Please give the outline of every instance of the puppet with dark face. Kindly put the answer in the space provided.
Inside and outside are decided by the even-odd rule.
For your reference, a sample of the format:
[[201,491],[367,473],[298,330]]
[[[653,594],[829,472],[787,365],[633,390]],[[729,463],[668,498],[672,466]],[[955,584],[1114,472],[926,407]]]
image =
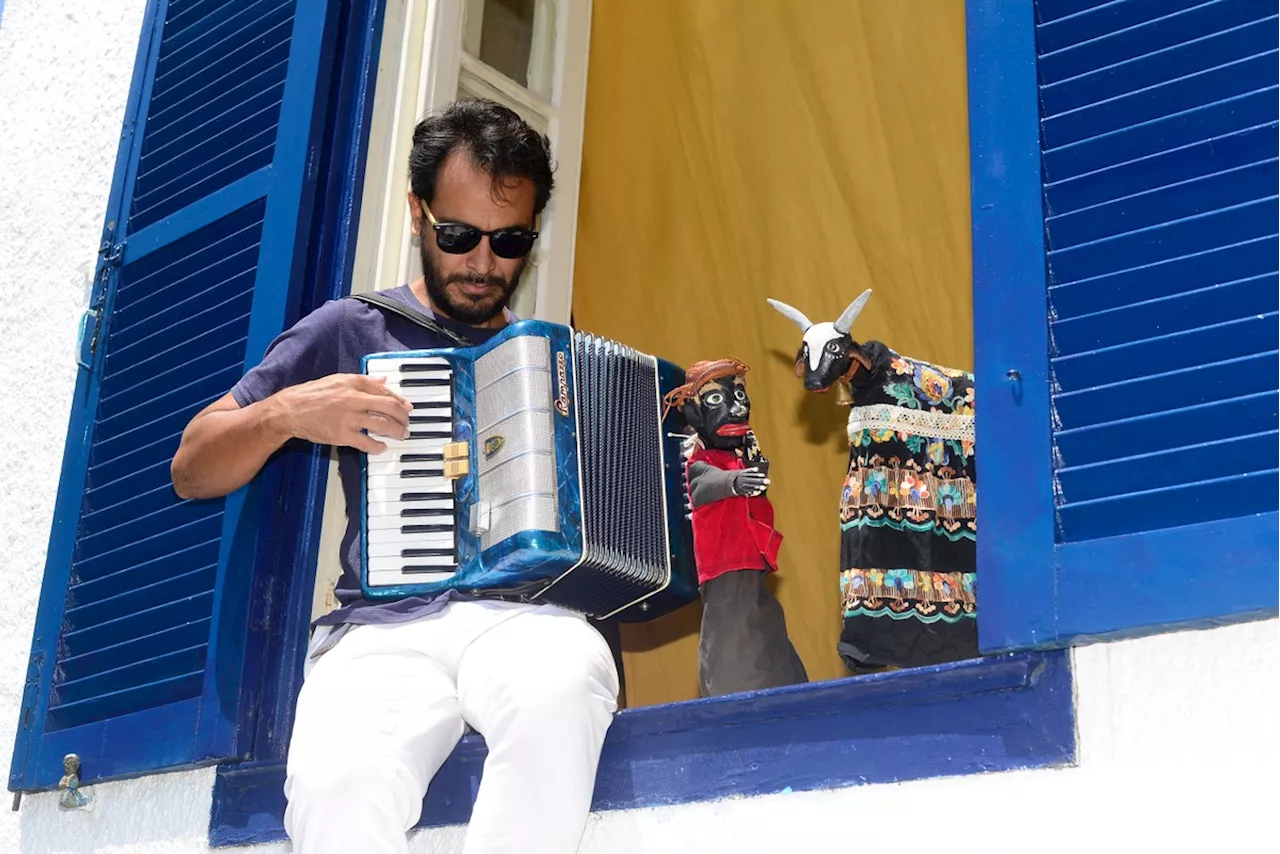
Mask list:
[[763,457],[750,426],[750,401],[742,376],[736,375],[708,380],[683,406],[683,414],[706,448],[735,452],[751,465],[733,477],[729,488],[739,495],[762,495],[767,487],[768,460]]
[[679,406],[694,432],[685,442],[686,474],[696,562],[703,602],[699,655],[699,678],[703,697],[807,682],[807,674],[789,639],[781,606],[765,586],[765,577],[776,570],[782,535],[773,527],[773,509],[767,498],[769,460],[764,457],[750,427],[750,400],[742,377],[749,367],[734,359],[695,363],[686,373],[686,383],[666,397],[667,406]]

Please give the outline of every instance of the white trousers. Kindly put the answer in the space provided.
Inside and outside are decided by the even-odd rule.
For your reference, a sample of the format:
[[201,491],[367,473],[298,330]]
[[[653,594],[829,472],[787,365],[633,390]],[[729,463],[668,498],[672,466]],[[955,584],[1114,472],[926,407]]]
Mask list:
[[[496,602],[454,602],[437,614],[397,625],[355,627],[311,664],[300,692],[287,763],[285,828],[297,854],[408,852],[407,831],[417,823],[428,784],[469,725],[484,736],[489,750],[466,838],[465,854],[571,854],[577,850],[589,812],[601,746],[617,705],[618,677],[611,651],[602,637],[582,616],[554,606]],[[308,655],[324,642],[325,631],[319,629]]]

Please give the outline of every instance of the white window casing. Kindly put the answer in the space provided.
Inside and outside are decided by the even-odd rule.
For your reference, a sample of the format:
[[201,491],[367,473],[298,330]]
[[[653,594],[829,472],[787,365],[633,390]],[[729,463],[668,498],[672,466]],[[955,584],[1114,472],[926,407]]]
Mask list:
[[460,96],[488,97],[512,108],[551,139],[557,186],[540,222],[541,235],[511,309],[519,316],[567,324],[570,315],[590,29],[591,0],[539,0],[535,3],[527,89],[478,59],[484,0],[389,0],[374,104],[352,292],[387,288],[415,279],[421,274],[418,248],[413,237],[407,204],[407,160],[415,124],[424,116],[441,109]]
[[[525,87],[479,60],[485,0],[387,0],[351,288],[352,293],[385,289],[412,281],[421,275],[420,250],[412,230],[406,198],[409,189],[407,166],[414,128],[420,119],[464,95],[486,97],[512,108],[551,140],[555,169],[555,191],[540,221],[540,236],[510,307],[517,316],[567,324],[570,319],[590,31],[591,0],[535,0]],[[340,574],[339,552],[345,522],[335,456],[331,459],[313,605],[313,619],[337,606],[331,591]]]

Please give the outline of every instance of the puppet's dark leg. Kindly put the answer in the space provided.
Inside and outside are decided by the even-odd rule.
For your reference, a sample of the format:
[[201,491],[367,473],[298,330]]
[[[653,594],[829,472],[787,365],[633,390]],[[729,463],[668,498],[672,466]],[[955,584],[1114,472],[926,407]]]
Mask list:
[[703,612],[699,651],[699,672],[700,690],[704,697],[808,682],[807,673],[789,638],[781,605],[765,585],[765,572],[760,570],[740,570],[726,573],[710,580],[702,586]]

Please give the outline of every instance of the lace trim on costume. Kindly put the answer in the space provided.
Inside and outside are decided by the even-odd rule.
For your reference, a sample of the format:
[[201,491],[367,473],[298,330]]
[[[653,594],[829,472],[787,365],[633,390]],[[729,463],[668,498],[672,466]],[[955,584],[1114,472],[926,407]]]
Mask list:
[[850,408],[847,431],[851,438],[862,430],[901,433],[931,438],[960,440],[975,442],[974,416],[910,409],[884,404],[867,405]]

